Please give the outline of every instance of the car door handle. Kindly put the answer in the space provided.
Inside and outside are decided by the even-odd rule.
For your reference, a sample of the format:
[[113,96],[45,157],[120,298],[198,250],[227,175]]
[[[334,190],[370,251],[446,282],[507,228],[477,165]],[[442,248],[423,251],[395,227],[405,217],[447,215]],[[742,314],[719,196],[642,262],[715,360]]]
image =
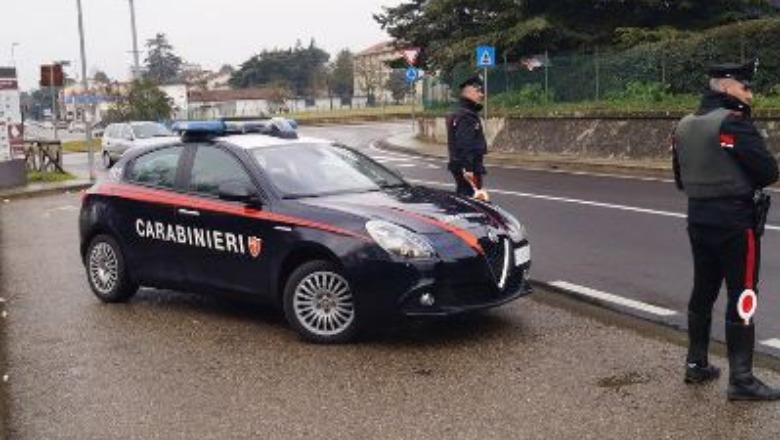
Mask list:
[[190,216],[200,216],[200,212],[195,210],[182,209],[178,209],[178,213],[183,215]]

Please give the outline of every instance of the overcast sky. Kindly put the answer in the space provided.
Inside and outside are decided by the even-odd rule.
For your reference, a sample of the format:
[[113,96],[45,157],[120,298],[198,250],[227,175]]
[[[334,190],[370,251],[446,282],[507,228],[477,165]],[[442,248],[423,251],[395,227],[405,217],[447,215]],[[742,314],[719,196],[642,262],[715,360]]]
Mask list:
[[[356,52],[390,38],[372,18],[372,14],[381,12],[383,6],[396,6],[401,0],[135,0],[139,50],[145,49],[145,42],[159,32],[165,33],[179,55],[189,62],[199,64],[204,68],[215,69],[226,63],[236,66],[263,49],[286,48],[294,45],[299,38],[306,45],[311,38],[333,56],[344,47]],[[71,60],[72,65],[65,70],[72,77],[81,76],[76,0],[2,0],[0,16],[0,65],[10,65],[13,57],[19,70],[20,86],[23,90],[37,87],[39,66],[55,60]],[[88,75],[100,68],[114,79],[127,80],[132,62],[132,40],[128,0],[81,0],[84,17]]]

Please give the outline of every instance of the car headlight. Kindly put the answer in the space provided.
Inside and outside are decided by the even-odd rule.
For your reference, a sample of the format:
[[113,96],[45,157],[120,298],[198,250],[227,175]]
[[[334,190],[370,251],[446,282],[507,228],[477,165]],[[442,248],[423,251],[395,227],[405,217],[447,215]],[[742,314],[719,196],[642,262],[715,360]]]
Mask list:
[[524,226],[520,222],[520,221],[511,214],[502,208],[495,205],[492,205],[493,209],[495,210],[503,217],[507,224],[508,231],[510,238],[513,242],[518,243],[526,239],[527,239],[527,233]]
[[434,258],[436,254],[430,242],[424,237],[398,225],[386,221],[378,220],[371,220],[366,223],[366,228],[368,232],[377,244],[391,254],[399,257],[411,259],[427,259]]

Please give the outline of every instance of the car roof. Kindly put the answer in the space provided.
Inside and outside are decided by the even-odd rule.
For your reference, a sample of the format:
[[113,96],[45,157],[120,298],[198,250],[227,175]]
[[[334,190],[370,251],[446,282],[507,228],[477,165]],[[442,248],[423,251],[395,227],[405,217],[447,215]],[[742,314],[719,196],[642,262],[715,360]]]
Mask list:
[[218,137],[216,140],[225,142],[240,148],[247,149],[251,149],[276,146],[280,146],[301,144],[334,144],[334,141],[325,139],[310,137],[302,137],[291,139],[287,139],[261,134],[238,134]]

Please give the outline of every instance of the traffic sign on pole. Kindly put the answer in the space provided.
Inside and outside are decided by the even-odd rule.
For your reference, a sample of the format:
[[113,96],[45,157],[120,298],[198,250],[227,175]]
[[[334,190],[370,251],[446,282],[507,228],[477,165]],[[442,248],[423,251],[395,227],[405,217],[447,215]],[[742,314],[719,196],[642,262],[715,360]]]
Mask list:
[[414,67],[408,67],[405,72],[405,76],[407,80],[407,82],[412,83],[416,81],[419,78],[420,74],[420,70]]
[[496,58],[495,57],[495,46],[477,46],[476,51],[477,67],[494,67]]
[[403,54],[406,61],[409,66],[415,66],[418,57],[420,52],[420,48],[409,48],[403,50]]

